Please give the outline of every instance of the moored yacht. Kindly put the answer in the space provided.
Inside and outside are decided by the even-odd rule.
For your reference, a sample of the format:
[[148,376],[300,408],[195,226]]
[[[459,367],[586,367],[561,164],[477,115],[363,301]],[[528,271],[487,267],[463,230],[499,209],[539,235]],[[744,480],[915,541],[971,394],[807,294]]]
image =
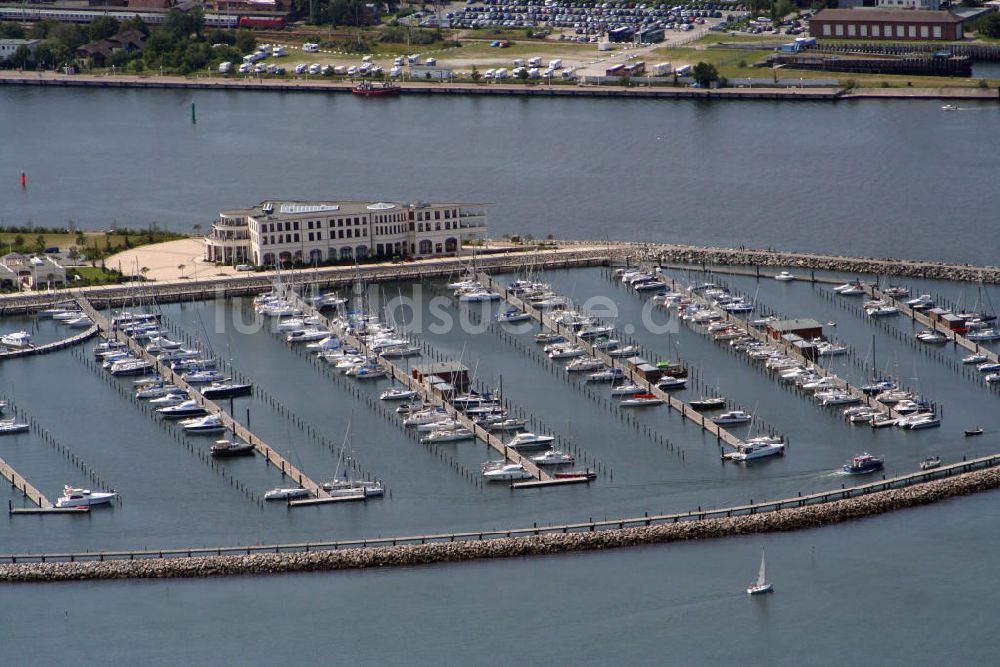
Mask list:
[[210,456],[220,458],[251,455],[255,452],[255,447],[248,443],[236,442],[226,439],[215,440],[215,442],[210,448]]
[[0,337],[0,345],[10,348],[17,349],[23,349],[31,346],[31,335],[25,331],[19,331],[6,334]]
[[248,383],[238,383],[228,381],[224,382],[214,382],[210,385],[202,389],[201,392],[206,398],[228,398],[246,395],[252,393],[252,384]]
[[299,487],[275,487],[264,494],[264,500],[287,500],[308,497],[309,493],[306,489]]
[[63,495],[56,500],[55,506],[60,508],[69,507],[79,507],[96,505],[108,503],[113,499],[117,497],[117,493],[113,491],[104,492],[74,487],[66,485],[63,490]]
[[17,422],[15,419],[6,419],[4,420],[0,420],[0,435],[14,434],[28,431],[30,428],[29,424]]
[[541,454],[530,457],[530,460],[537,465],[542,466],[549,466],[571,464],[575,463],[575,457],[571,454],[557,450],[549,450]]
[[528,479],[532,476],[525,470],[521,464],[501,461],[491,465],[484,465],[482,475],[487,481],[510,481]]
[[727,425],[747,423],[753,419],[752,415],[742,410],[731,410],[723,413],[716,417],[712,417],[711,421],[718,425]]
[[179,419],[204,415],[208,412],[193,399],[188,399],[178,404],[157,409],[157,413],[166,419]]
[[417,395],[417,391],[397,387],[393,387],[383,391],[380,395],[380,400],[391,401],[411,399]]
[[541,435],[529,432],[517,433],[506,445],[512,449],[525,449],[546,447],[555,441],[555,436]]

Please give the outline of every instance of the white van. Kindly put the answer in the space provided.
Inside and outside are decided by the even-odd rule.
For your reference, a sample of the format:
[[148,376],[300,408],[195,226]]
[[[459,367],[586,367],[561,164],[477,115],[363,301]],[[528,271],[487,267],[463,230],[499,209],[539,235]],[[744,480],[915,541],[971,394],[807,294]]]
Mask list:
[[307,69],[308,65],[301,63],[295,65],[294,72],[296,74],[300,74],[304,73]]
[[430,57],[426,59],[426,65],[431,66],[435,66],[436,64],[436,59],[432,57]]
[[542,60],[540,57],[533,57],[527,61],[528,67],[535,68],[540,67]]
[[503,79],[508,77],[508,70],[505,68],[500,68],[495,71],[494,76],[495,79]]
[[563,66],[561,59],[554,59],[549,62],[548,67],[549,69],[554,70],[561,69]]
[[513,66],[516,67],[523,67],[525,63],[523,59],[514,59],[513,62]]
[[228,61],[219,64],[218,69],[219,73],[226,74],[232,71],[232,63]]
[[308,43],[303,44],[302,50],[309,53],[319,52],[319,45],[315,43],[310,43],[306,42]]

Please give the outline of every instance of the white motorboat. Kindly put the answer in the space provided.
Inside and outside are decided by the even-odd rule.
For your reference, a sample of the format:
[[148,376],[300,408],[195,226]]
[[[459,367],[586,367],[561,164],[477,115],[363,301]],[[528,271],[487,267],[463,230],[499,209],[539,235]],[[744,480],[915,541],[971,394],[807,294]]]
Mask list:
[[417,395],[417,391],[397,387],[393,387],[383,391],[380,395],[380,400],[392,401],[401,400],[406,400],[414,397]]
[[752,415],[742,410],[733,410],[722,413],[718,416],[711,419],[711,421],[718,425],[729,425],[747,423],[753,419]]
[[822,406],[826,406],[847,405],[861,402],[861,398],[840,390],[832,390],[834,391],[817,393],[816,396]]
[[619,368],[610,368],[604,370],[589,374],[586,379],[587,382],[614,382],[623,378],[624,376],[624,371]]
[[506,444],[512,449],[524,449],[546,447],[555,441],[555,437],[547,435],[539,435],[529,432],[523,432],[516,435]]
[[500,420],[484,422],[483,426],[490,431],[501,431],[499,432],[521,430],[525,428],[528,420],[524,418],[505,418]]
[[308,497],[309,493],[306,489],[299,487],[278,487],[267,491],[264,495],[264,500],[287,500]]
[[461,424],[456,420],[449,417],[445,417],[440,420],[416,426],[416,432],[427,433],[439,430],[443,430],[456,428]]
[[624,347],[607,351],[608,356],[616,358],[627,357],[633,356],[639,353],[640,351],[638,347],[634,345],[629,345]]
[[4,420],[0,420],[0,435],[14,434],[28,431],[30,428],[29,424],[17,422],[15,419],[6,419]]
[[159,383],[151,386],[146,386],[139,388],[136,392],[135,397],[141,399],[152,399],[164,397],[180,390],[176,385]]
[[496,320],[501,323],[515,323],[530,320],[531,316],[527,313],[512,308],[496,315]]
[[978,372],[983,373],[987,373],[996,372],[1000,371],[1000,363],[985,361],[976,365]]
[[437,408],[429,409],[409,414],[403,421],[403,425],[407,427],[414,427],[424,424],[436,422],[447,416],[443,409]]
[[728,454],[724,458],[743,462],[776,455],[784,455],[785,445],[780,439],[761,437],[763,438],[749,440],[738,445],[736,451]]
[[1000,330],[991,327],[967,333],[966,336],[969,340],[980,341],[993,341],[1000,340]]
[[482,474],[483,478],[489,481],[498,482],[520,480],[531,478],[531,475],[525,470],[521,464],[513,463],[499,462],[503,465],[484,467]]
[[457,427],[433,431],[427,436],[421,439],[422,443],[432,444],[436,443],[455,442],[467,440],[476,438],[474,434],[470,429],[462,427]]
[[898,315],[899,311],[898,307],[890,305],[882,304],[881,305],[866,307],[865,311],[868,316],[874,318],[888,316]]
[[605,366],[604,362],[598,359],[587,357],[589,358],[578,358],[566,365],[565,370],[570,373],[579,372],[587,372],[596,371],[604,368]]
[[387,377],[388,373],[386,369],[380,366],[363,365],[363,366],[353,368],[348,370],[344,375],[360,380],[366,380],[377,379]]
[[686,378],[680,378],[667,375],[660,378],[656,385],[658,389],[664,390],[666,391],[682,389],[686,387]]
[[632,383],[628,384],[612,386],[610,393],[613,396],[631,396],[637,394],[646,392],[647,389],[639,385]]
[[571,454],[557,450],[549,450],[541,454],[530,457],[530,460],[538,466],[548,466],[570,464],[575,463],[575,457]]
[[225,378],[223,374],[216,370],[202,370],[183,373],[181,377],[189,384],[206,384],[223,381]]
[[308,343],[323,340],[329,337],[330,333],[328,330],[317,328],[308,328],[291,331],[286,337],[286,342],[293,344]]
[[459,294],[459,301],[466,302],[487,302],[501,299],[501,294],[484,289],[480,290],[475,290],[464,292]]
[[151,362],[141,359],[124,358],[113,362],[110,366],[110,373],[116,376],[141,375],[153,370],[154,366]]
[[0,345],[10,348],[17,349],[23,349],[31,346],[31,335],[25,331],[20,331],[16,332],[13,332],[0,336]]
[[721,396],[714,396],[704,397],[690,401],[689,404],[692,409],[700,411],[704,410],[723,409],[726,405],[726,398]]
[[203,415],[208,412],[193,399],[188,399],[178,404],[157,409],[156,412],[166,419],[178,419]]
[[762,556],[758,576],[755,582],[750,585],[747,589],[747,594],[754,595],[769,593],[773,591],[773,585],[766,581],[765,572],[765,555],[762,550]]
[[63,495],[56,500],[55,506],[60,508],[69,507],[79,507],[96,505],[108,503],[119,495],[113,491],[104,492],[74,487],[66,485],[63,490]]
[[821,356],[834,356],[846,354],[848,350],[846,346],[824,341],[820,343],[816,346],[817,354]]
[[83,315],[82,311],[77,309],[75,310],[64,310],[63,312],[52,315],[52,320],[64,322],[79,318]]
[[979,353],[975,353],[962,358],[962,364],[977,364],[988,361],[988,356],[985,354]]
[[417,356],[422,354],[421,347],[416,345],[401,344],[383,348],[377,353],[384,358],[400,358],[412,356]]
[[89,317],[82,315],[79,317],[63,321],[66,326],[73,328],[90,328],[93,324]]
[[373,480],[356,480],[345,477],[339,479],[331,480],[322,484],[322,488],[332,497],[355,497],[359,498],[378,497],[384,495],[384,488],[381,482]]
[[203,417],[182,421],[181,424],[186,432],[190,433],[205,434],[212,434],[221,432],[226,430],[220,415],[211,414]]
[[791,281],[795,280],[795,276],[787,271],[782,271],[774,277],[775,280],[782,281]]
[[554,360],[561,359],[566,359],[584,356],[586,353],[583,348],[573,345],[567,345],[565,346],[559,347],[548,353],[549,358]]
[[178,391],[179,392],[170,393],[149,400],[149,403],[157,407],[162,407],[175,406],[189,400],[189,396],[185,393]]
[[634,394],[627,398],[625,398],[618,402],[618,405],[622,407],[650,407],[660,405],[665,401],[650,393]]

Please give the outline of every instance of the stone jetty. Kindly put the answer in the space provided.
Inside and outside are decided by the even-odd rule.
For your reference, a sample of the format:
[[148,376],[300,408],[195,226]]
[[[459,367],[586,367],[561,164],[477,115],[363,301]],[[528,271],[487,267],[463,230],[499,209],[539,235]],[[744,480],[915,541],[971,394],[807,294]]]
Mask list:
[[0,582],[48,582],[101,579],[160,578],[257,575],[381,567],[411,566],[420,564],[545,555],[576,551],[604,549],[769,532],[798,530],[832,524],[926,504],[949,498],[1000,487],[1000,469],[992,467],[897,489],[892,489],[837,501],[756,514],[617,529],[544,534],[519,537],[303,552],[120,560],[0,564]]

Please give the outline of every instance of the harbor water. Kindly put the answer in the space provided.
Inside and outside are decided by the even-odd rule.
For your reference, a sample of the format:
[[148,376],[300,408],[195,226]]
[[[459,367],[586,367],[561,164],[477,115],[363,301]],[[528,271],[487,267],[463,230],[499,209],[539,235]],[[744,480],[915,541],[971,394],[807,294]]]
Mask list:
[[[943,427],[925,432],[852,426],[685,324],[655,313],[669,333],[651,333],[642,325],[644,298],[621,286],[605,268],[554,271],[538,276],[578,302],[600,295],[616,306],[616,326],[653,358],[679,360],[694,369],[697,382],[679,398],[715,388],[788,437],[786,455],[746,466],[721,462],[717,443],[664,407],[629,412],[612,404],[606,386],[587,386],[542,358],[531,333],[494,324],[477,333],[427,324],[443,311],[472,330],[504,307],[430,301],[445,294],[443,281],[380,285],[382,299],[413,297],[417,308],[395,315],[426,346],[423,359],[462,359],[482,387],[498,387],[536,432],[556,435],[599,478],[592,485],[514,492],[479,480],[479,464],[492,456],[481,442],[424,447],[377,398],[387,380],[358,383],[254,326],[248,302],[233,299],[162,307],[168,332],[217,356],[264,391],[223,404],[293,464],[319,482],[333,477],[349,422],[346,452],[351,475],[379,477],[388,496],[369,501],[289,510],[261,494],[283,481],[260,457],[210,463],[202,456],[213,438],[185,436],[146,413],[130,398],[132,384],[94,366],[92,344],[0,365],[0,390],[48,431],[0,438],[0,455],[52,499],[65,482],[90,485],[95,477],[122,493],[121,503],[86,516],[10,516],[0,522],[0,553],[249,545],[529,526],[725,506],[839,487],[855,481],[837,471],[862,450],[886,456],[886,475],[914,471],[930,455],[949,462],[997,451],[999,395],[957,362],[962,351],[915,346],[909,319],[873,323],[856,312],[858,301],[831,296],[828,285],[670,271],[682,283],[712,279],[787,317],[813,317],[853,353],[823,362],[859,385],[876,373],[892,375],[941,407]],[[493,201],[493,233],[647,239],[989,263],[997,106],[943,114],[934,102],[772,104],[418,98],[364,105],[347,96],[198,93],[199,125],[184,116],[191,95],[151,92],[0,89],[2,224],[205,227],[217,211],[272,196]],[[799,533],[537,558],[284,577],[1,587],[0,628],[15,664],[48,664],[87,654],[113,664],[259,663],[329,656],[341,662],[408,664],[801,664],[864,660],[866,664],[978,664],[990,661],[993,552],[997,546],[996,492]],[[933,281],[905,282],[958,305],[1000,303],[1000,291]],[[22,317],[0,318],[1,330],[32,330],[37,342],[69,335],[59,323]],[[763,547],[776,591],[766,598],[747,598]],[[2,485],[0,500],[22,504],[19,494]],[[986,435],[963,438],[962,429],[980,424]],[[17,173],[29,172],[29,188],[21,192]]]

